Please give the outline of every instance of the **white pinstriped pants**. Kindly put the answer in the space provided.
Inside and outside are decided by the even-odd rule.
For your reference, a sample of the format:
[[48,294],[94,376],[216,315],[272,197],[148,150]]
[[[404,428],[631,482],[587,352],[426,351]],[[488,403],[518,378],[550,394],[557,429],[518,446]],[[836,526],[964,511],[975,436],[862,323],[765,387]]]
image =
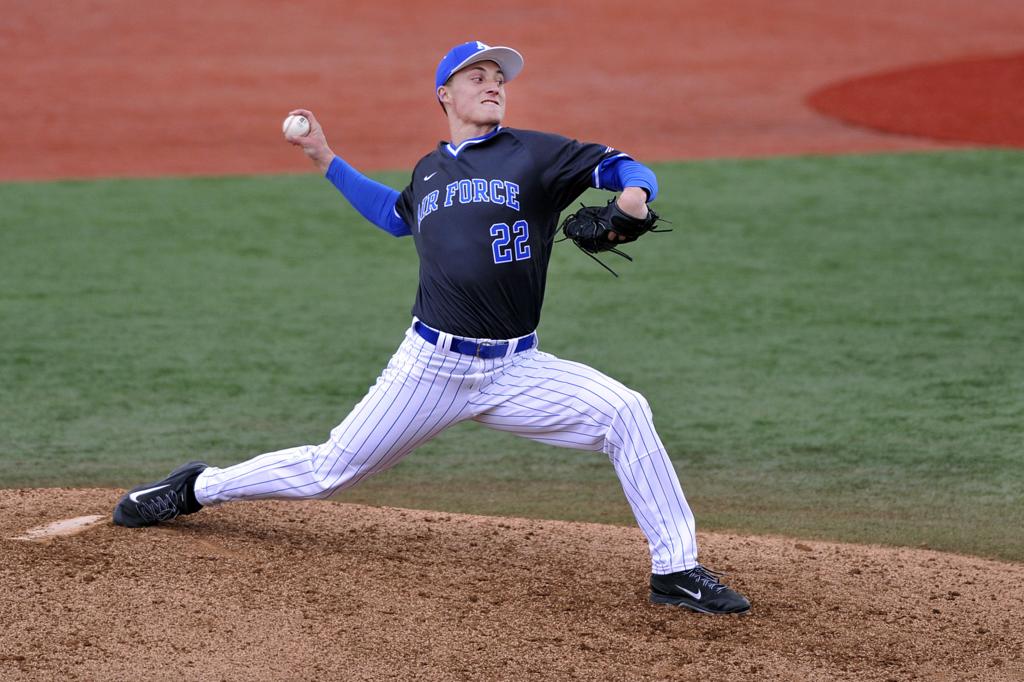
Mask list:
[[302,446],[265,454],[224,469],[208,468],[196,479],[196,498],[203,506],[238,500],[278,498],[326,498],[394,465],[420,445],[455,423],[471,419],[487,426],[557,446],[604,452],[609,456],[640,528],[648,539],[654,574],[692,569],[698,562],[694,519],[663,444],[654,429],[650,408],[645,397],[586,365],[563,360],[535,348],[514,354],[514,339],[504,357],[483,359],[447,351],[451,336],[442,332],[436,344],[428,343],[411,329],[374,386],[323,444]]

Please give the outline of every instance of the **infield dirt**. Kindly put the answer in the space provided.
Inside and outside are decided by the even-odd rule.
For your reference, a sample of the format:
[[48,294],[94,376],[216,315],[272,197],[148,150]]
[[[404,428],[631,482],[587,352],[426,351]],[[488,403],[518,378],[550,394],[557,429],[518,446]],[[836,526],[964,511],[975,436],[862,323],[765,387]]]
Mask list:
[[[620,2],[522,0],[512,9],[496,6],[468,11],[464,2],[305,1],[299,13],[290,3],[243,3],[238,0],[182,0],[172,3],[78,2],[12,4],[0,25],[0,78],[6,97],[0,112],[0,180],[311,171],[308,161],[280,137],[281,122],[288,110],[302,106],[318,114],[335,149],[363,171],[408,168],[448,132],[431,92],[437,60],[448,46],[473,38],[518,47],[526,56],[525,74],[510,87],[507,125],[545,130],[613,145],[646,162],[710,157],[935,149],[956,145],[913,135],[939,132],[942,139],[994,142],[971,136],[970,107],[935,110],[901,107],[881,119],[887,134],[820,115],[804,102],[808,94],[835,83],[911,65],[1020,52],[1024,7],[1018,0],[946,0],[833,2],[736,0],[732,2],[653,0],[639,10]],[[982,92],[1004,112],[1012,112],[1020,82],[993,72],[966,82],[928,71],[913,83],[922,92],[940,92],[944,103]],[[851,86],[829,101],[828,114],[872,125],[891,110],[888,90]]]
[[752,599],[753,611],[745,616],[712,617],[647,603],[647,548],[638,529],[602,525],[484,517],[323,502],[258,502],[210,509],[159,528],[130,530],[103,523],[75,535],[39,542],[9,539],[30,529],[67,517],[109,513],[119,494],[118,490],[0,490],[1,621],[0,680],[192,679],[196,680],[377,679],[488,680],[554,679],[1009,680],[1024,678],[1024,644],[1017,619],[1024,608],[1024,566],[927,551],[702,532],[702,558]]

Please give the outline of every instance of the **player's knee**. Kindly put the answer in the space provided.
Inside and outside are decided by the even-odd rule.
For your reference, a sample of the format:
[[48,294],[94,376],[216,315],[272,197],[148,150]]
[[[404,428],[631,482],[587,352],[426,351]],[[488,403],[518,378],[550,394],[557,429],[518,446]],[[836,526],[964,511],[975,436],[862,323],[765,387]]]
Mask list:
[[311,467],[308,487],[312,497],[326,497],[346,487],[346,482],[352,477],[348,475],[350,468],[345,461],[345,449],[333,439],[314,448],[311,454]]
[[631,415],[636,418],[645,417],[649,418],[651,414],[651,410],[648,401],[643,395],[636,391],[629,389],[625,389],[619,393],[619,402],[618,411],[622,414],[627,415]]

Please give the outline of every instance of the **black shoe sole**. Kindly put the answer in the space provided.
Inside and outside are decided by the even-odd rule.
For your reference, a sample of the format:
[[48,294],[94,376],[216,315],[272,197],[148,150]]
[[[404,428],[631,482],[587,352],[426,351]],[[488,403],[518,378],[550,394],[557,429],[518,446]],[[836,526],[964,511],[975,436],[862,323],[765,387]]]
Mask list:
[[662,604],[682,607],[700,613],[718,615],[728,615],[749,613],[751,607],[748,605],[744,608],[740,608],[726,611],[711,609],[691,598],[668,595],[652,591],[650,594],[650,602],[654,604]]

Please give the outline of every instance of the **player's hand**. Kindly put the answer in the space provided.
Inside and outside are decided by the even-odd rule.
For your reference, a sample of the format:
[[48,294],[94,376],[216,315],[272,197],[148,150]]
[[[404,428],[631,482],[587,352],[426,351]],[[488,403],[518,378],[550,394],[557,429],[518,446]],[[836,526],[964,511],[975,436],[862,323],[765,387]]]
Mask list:
[[305,136],[290,138],[285,138],[287,142],[300,148],[309,157],[322,173],[326,172],[335,155],[328,144],[322,127],[315,116],[311,111],[303,109],[296,109],[289,112],[289,115],[299,115],[304,116],[308,119],[310,126],[309,133]]

